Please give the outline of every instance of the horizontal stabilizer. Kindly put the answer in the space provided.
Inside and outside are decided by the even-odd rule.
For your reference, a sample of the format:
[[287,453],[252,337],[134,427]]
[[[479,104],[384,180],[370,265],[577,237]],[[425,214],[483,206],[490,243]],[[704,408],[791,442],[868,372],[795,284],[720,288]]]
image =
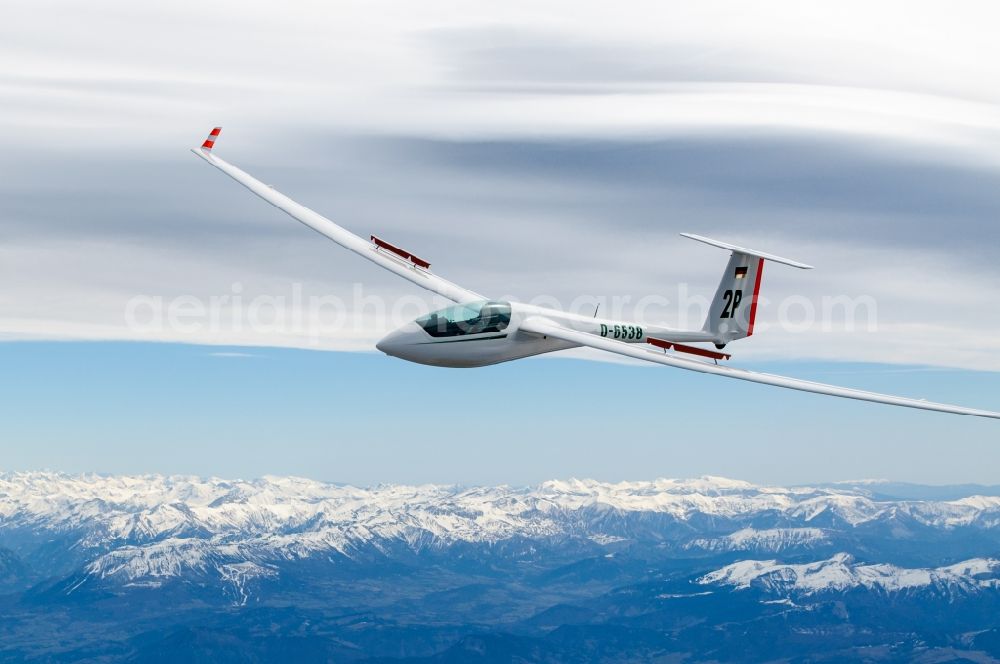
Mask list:
[[802,269],[813,269],[813,266],[771,254],[738,246],[728,243],[689,233],[680,233],[681,236],[701,242],[713,246],[779,263]]

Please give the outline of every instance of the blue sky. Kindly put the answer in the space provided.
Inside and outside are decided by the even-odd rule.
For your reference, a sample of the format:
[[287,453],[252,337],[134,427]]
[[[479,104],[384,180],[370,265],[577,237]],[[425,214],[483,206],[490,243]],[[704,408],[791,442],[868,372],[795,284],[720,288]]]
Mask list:
[[[225,348],[149,343],[26,343],[0,344],[0,360],[6,371],[0,394],[4,464],[9,469],[46,468],[75,472],[215,474],[228,477],[286,473],[361,485],[384,482],[531,483],[555,477],[594,477],[607,480],[716,474],[763,482],[788,483],[879,477],[923,482],[996,481],[997,439],[995,422],[820,397],[665,369],[566,359],[539,359],[474,370],[449,370],[408,364],[374,353],[348,353],[269,348]],[[853,386],[991,407],[1000,381],[995,373],[831,363],[767,363],[766,369]]]
[[[635,2],[624,9],[563,1],[480,3],[466,1],[299,3],[289,12],[265,2],[188,2],[141,8],[121,0],[86,3],[13,1],[0,22],[0,349],[4,374],[0,415],[3,468],[236,474],[295,473],[341,481],[523,482],[578,474],[604,479],[711,473],[786,483],[876,476],[925,481],[1000,481],[995,424],[856,404],[649,368],[576,360],[539,360],[469,372],[426,369],[368,352],[384,333],[440,303],[300,227],[188,153],[216,123],[225,126],[217,149],[225,158],[363,236],[372,232],[431,261],[437,273],[490,297],[549,298],[565,307],[602,301],[628,318],[653,298],[646,322],[698,325],[681,302],[712,294],[726,254],[677,237],[684,230],[751,246],[818,266],[808,273],[772,265],[765,275],[757,335],[730,348],[739,364],[806,378],[996,410],[1000,405],[1000,311],[993,303],[1000,274],[1000,54],[995,3],[836,3]],[[291,294],[342,301],[337,314],[308,325],[247,325],[230,300],[218,308],[218,326],[134,325],[127,315],[135,301],[203,304],[238,294],[247,302],[277,302],[290,319],[309,313]],[[796,325],[785,304],[822,312],[829,297],[871,304],[871,321],[834,312]]]

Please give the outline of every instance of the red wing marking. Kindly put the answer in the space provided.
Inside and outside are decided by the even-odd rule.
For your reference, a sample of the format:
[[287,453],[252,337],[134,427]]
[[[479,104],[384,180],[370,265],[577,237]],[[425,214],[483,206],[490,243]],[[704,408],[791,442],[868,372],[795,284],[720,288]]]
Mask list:
[[648,338],[647,341],[651,345],[668,350],[672,348],[676,351],[714,359],[716,360],[731,359],[731,354],[718,352],[659,339],[652,338]]
[[407,251],[389,243],[371,234],[371,241],[378,247],[395,254],[403,258],[424,269],[429,269],[430,263],[414,255]]

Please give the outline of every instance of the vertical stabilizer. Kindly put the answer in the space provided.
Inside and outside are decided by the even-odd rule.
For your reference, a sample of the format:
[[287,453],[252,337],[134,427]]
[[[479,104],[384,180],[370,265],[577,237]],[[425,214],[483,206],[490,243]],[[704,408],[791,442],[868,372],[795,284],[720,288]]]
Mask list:
[[733,340],[752,336],[755,321],[764,263],[764,259],[753,255],[734,251],[731,256],[712,302],[709,313],[704,325],[704,330],[714,334],[716,344],[725,344]]
[[733,251],[714,297],[703,330],[712,334],[716,345],[721,348],[730,341],[747,337],[753,334],[765,260],[779,263],[802,269],[812,269],[812,266],[771,254],[745,248],[692,234],[682,233],[681,235],[707,244]]

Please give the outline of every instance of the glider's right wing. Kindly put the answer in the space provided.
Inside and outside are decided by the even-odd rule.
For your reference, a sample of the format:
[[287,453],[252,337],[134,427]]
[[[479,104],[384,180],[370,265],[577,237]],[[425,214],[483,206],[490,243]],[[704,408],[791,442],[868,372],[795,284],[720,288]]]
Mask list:
[[200,148],[191,151],[235,180],[263,199],[302,223],[355,253],[420,286],[455,302],[461,303],[487,299],[482,295],[465,289],[429,271],[430,264],[399,248],[372,236],[372,242],[367,241],[286,196],[215,155],[212,150],[222,129],[217,126],[210,134]]
[[521,323],[520,330],[550,337],[638,359],[678,368],[802,391],[853,399],[927,410],[1000,419],[1000,413],[870,392],[770,374],[762,373],[683,358],[598,336],[594,334],[572,330],[541,317],[531,317]]

